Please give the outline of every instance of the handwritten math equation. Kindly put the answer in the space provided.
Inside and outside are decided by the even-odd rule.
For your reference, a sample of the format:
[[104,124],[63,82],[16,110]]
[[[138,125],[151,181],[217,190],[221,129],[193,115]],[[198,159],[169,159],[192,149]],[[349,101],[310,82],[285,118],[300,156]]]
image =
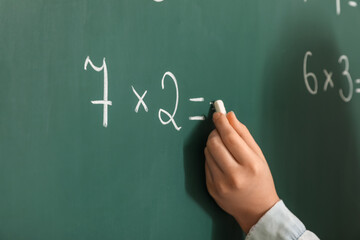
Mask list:
[[[354,84],[360,84],[360,79],[356,79],[354,82],[350,72],[350,66],[348,57],[346,55],[342,55],[338,60],[338,63],[343,66],[343,70],[341,74],[344,76],[344,84],[347,84],[348,88],[345,92],[341,87],[339,90],[339,97],[345,102],[350,102],[353,97],[354,89]],[[313,55],[311,51],[307,51],[304,58],[303,67],[303,72],[304,80],[306,88],[310,94],[315,95],[319,92],[319,82],[317,77],[314,72],[309,72],[307,66],[308,62]],[[334,88],[335,86],[333,78],[333,72],[323,68],[323,76],[325,80],[322,89],[325,93],[329,88]],[[360,94],[360,87],[355,88],[355,93]]]
[[[357,1],[349,0],[335,0],[336,10],[337,15],[341,15],[342,4],[345,3],[347,3],[348,6],[353,8],[357,8],[358,6],[358,5]],[[304,0],[304,2],[308,2],[308,0]]]
[[[175,118],[176,113],[178,108],[179,101],[179,97],[178,82],[174,74],[168,71],[163,76],[161,80],[161,84],[162,90],[165,90],[165,83],[169,84],[172,83],[175,88],[175,97],[174,108],[171,113],[164,109],[160,108],[158,112],[158,116],[159,120],[162,125],[167,125],[171,123],[174,128],[178,131],[180,131],[182,127],[177,125]],[[103,81],[104,85],[103,92],[103,100],[95,100],[91,101],[92,104],[96,104],[103,105],[103,126],[106,127],[108,126],[108,110],[109,106],[112,106],[112,101],[109,100],[108,91],[108,71],[106,61],[104,57],[102,66],[95,66],[88,55],[85,61],[84,70],[86,71],[89,65],[97,72],[103,72]],[[145,101],[145,97],[148,91],[146,89],[141,95],[132,85],[131,87],[132,91],[138,100],[138,102],[135,107],[134,112],[138,113],[141,107],[146,112],[150,111]],[[191,121],[202,121],[206,120],[205,114],[198,116],[190,116],[189,119]],[[205,99],[202,97],[189,98],[189,102],[205,102]],[[209,103],[212,104],[212,102]]]

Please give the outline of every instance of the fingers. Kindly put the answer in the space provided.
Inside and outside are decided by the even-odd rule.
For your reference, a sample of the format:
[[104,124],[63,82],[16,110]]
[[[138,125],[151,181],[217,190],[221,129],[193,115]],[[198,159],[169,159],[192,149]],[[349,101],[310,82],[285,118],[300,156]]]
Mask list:
[[213,188],[213,184],[214,180],[209,168],[208,163],[209,162],[205,161],[205,168],[206,184],[207,188],[210,194],[212,192]]
[[224,114],[218,113],[214,113],[213,119],[215,126],[219,134],[224,145],[235,159],[235,160],[241,164],[245,164],[255,156],[255,153],[240,136],[237,132],[232,126],[229,121]]
[[230,112],[227,114],[227,118],[230,124],[240,136],[246,143],[257,155],[263,159],[265,159],[265,158],[260,148],[250,133],[246,126],[239,121],[236,117],[235,113],[234,112]]
[[204,151],[207,165],[211,173],[212,177],[212,179],[218,179],[222,177],[223,173],[219,166],[216,162],[213,157],[210,153],[206,147]]
[[216,164],[223,173],[228,173],[232,171],[232,169],[238,165],[237,161],[234,158],[229,151],[225,146],[217,130],[213,130],[208,137],[207,146],[205,149],[205,157],[208,153],[210,160],[212,160]]

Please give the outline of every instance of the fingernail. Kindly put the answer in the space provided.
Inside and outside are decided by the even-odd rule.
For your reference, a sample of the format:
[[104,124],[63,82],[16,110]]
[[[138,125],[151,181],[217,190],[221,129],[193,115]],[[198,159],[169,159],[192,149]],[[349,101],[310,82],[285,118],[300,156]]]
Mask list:
[[213,115],[213,120],[216,120],[220,118],[222,114],[223,113],[217,112],[216,111]]

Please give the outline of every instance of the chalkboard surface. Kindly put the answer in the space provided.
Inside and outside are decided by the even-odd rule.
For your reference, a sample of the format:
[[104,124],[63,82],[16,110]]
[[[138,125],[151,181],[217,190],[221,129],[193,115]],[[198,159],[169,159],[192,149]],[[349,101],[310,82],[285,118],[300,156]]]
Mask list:
[[279,195],[305,225],[323,239],[358,239],[360,235],[360,79],[360,31],[360,8],[355,1],[335,0],[224,1],[204,0],[161,1],[145,0],[31,0],[0,0],[0,239],[9,240],[149,239],[153,240],[172,239],[243,239],[243,234],[235,221],[221,210],[208,195],[205,185],[203,148],[208,134],[212,130],[210,100],[223,99],[228,110],[233,110],[248,127],[263,150],[271,168]]

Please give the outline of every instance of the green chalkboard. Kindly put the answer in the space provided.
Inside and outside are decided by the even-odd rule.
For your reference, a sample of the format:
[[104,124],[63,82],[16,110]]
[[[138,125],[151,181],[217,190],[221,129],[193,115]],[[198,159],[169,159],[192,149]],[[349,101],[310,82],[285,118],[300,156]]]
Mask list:
[[203,150],[208,133],[212,130],[210,101],[222,98],[228,110],[233,110],[248,127],[263,150],[271,168],[279,195],[305,225],[323,239],[358,239],[360,234],[360,79],[360,53],[359,40],[360,8],[355,1],[335,0],[222,1],[208,0],[157,1],[149,0],[31,0],[0,0],[0,240],[48,240],[173,239],[243,239],[243,234],[235,221],[218,207],[208,194],[205,187]]

